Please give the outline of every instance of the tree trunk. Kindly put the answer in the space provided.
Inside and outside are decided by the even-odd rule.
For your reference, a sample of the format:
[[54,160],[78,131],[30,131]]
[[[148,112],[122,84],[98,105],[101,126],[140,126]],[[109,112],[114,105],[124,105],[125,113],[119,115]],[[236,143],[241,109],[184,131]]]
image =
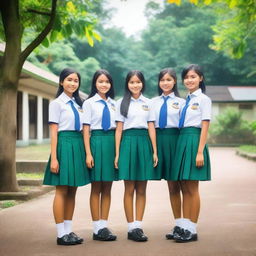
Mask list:
[[[16,113],[17,89],[8,89],[6,90],[0,90],[0,142],[0,192],[13,191],[18,191],[18,187],[16,177],[16,163],[15,159],[16,151]],[[2,82],[4,82],[0,80],[0,88]]]

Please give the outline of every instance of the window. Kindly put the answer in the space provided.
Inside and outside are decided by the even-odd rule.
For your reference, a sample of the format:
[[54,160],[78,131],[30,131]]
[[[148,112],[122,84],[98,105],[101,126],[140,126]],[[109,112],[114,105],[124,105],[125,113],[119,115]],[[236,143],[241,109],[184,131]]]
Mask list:
[[29,95],[29,138],[32,139],[36,139],[37,137],[37,97],[33,95]]
[[242,110],[252,110],[253,108],[253,104],[247,103],[241,103],[243,104],[239,104],[239,109]]
[[49,108],[49,100],[47,99],[43,99],[43,138],[49,138],[49,127],[48,123],[49,113],[48,114]]
[[18,91],[17,96],[17,130],[16,139],[18,140],[22,140],[22,112],[23,114],[22,108],[23,104],[22,97],[23,96],[21,91]]

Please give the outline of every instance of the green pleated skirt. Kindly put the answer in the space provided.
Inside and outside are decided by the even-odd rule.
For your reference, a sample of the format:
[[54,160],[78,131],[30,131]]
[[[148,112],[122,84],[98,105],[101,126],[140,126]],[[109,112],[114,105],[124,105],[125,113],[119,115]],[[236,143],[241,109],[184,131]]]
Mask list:
[[48,185],[65,185],[78,187],[76,186],[82,186],[90,183],[89,171],[86,166],[85,157],[85,152],[82,133],[74,131],[62,131],[58,133],[57,154],[57,159],[59,163],[59,173],[55,174],[50,171],[50,165],[51,157],[49,160],[46,168],[45,173],[43,184]]
[[171,179],[171,175],[173,171],[176,148],[178,136],[179,134],[179,129],[177,128],[168,128],[164,129],[156,129],[157,139],[158,164],[155,169],[157,177],[160,179],[162,178],[166,180],[170,180]]
[[90,143],[92,155],[94,159],[94,167],[90,170],[91,178],[91,182],[98,181],[113,181],[118,180],[118,171],[114,168],[115,150],[115,131],[113,130],[106,131],[100,130],[93,130],[91,133]]
[[130,180],[141,181],[157,179],[157,175],[155,175],[155,171],[153,167],[153,152],[151,142],[148,133],[148,129],[129,129],[123,131],[122,139],[120,146],[120,151],[118,165],[118,169],[119,179],[124,180]]
[[203,180],[211,180],[211,173],[210,158],[208,148],[206,144],[203,152],[204,160],[204,166],[200,168],[196,167],[196,157],[200,138],[201,130],[200,128],[190,127],[180,129],[180,134],[177,143],[174,165],[174,171],[171,175],[171,180]]

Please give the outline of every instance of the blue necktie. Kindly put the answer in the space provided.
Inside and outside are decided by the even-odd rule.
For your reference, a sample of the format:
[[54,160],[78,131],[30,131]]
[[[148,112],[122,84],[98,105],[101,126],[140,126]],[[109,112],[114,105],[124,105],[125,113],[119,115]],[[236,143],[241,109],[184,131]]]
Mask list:
[[186,104],[183,109],[181,115],[179,122],[179,128],[182,128],[184,125],[185,117],[187,109],[189,105],[190,99],[191,99],[189,95],[188,95],[186,99]]
[[104,100],[100,100],[100,102],[104,104],[104,106],[102,114],[102,124],[101,124],[104,131],[107,131],[110,127],[110,112],[106,102]]
[[74,105],[73,101],[70,100],[69,102],[71,106],[72,110],[74,114],[75,120],[75,129],[76,131],[80,131],[80,119],[79,114],[77,110]]
[[159,128],[164,129],[167,124],[167,101],[169,97],[168,95],[167,97],[163,97],[164,101],[164,102],[161,107],[160,111],[159,120]]

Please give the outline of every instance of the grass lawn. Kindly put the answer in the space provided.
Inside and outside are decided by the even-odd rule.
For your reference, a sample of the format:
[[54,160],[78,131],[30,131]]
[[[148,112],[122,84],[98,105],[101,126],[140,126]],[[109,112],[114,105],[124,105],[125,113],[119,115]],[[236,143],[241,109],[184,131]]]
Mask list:
[[40,145],[32,145],[24,147],[16,147],[16,160],[48,160],[50,153],[50,144],[44,144]]
[[247,153],[256,154],[256,145],[243,145],[239,147],[239,150]]

